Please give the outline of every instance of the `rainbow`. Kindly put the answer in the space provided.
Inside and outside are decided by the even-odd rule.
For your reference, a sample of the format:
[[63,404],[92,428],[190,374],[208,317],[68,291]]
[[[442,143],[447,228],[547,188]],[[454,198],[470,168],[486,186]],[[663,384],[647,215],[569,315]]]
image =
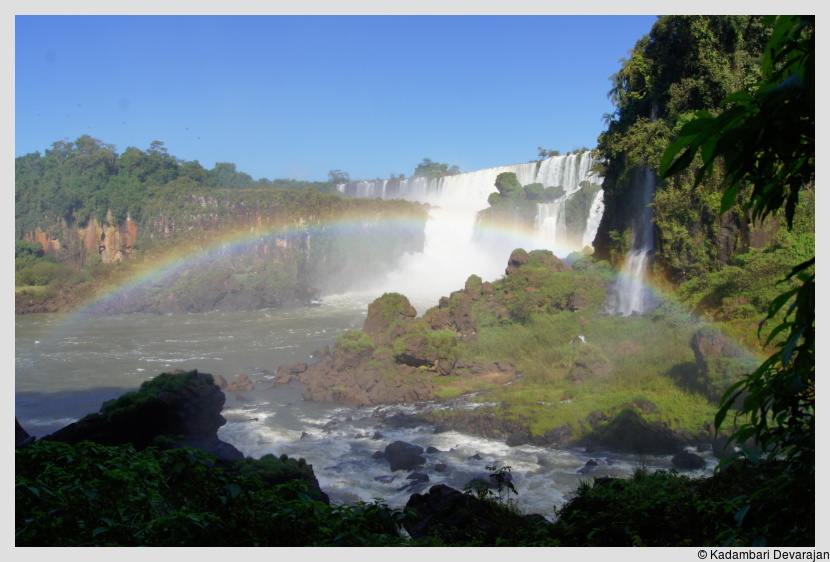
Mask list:
[[[424,222],[401,216],[388,216],[371,219],[348,217],[341,217],[312,224],[298,224],[274,227],[237,229],[229,231],[206,231],[202,240],[190,240],[178,251],[170,252],[152,262],[140,265],[131,279],[116,284],[93,296],[67,315],[64,326],[71,325],[72,319],[80,316],[100,314],[107,309],[109,304],[121,299],[125,299],[151,285],[160,283],[178,273],[210,262],[220,256],[249,250],[259,244],[277,244],[300,237],[314,237],[321,234],[349,237],[363,236],[369,229],[394,229],[417,236],[422,235],[424,230]],[[476,240],[498,254],[494,257],[505,267],[512,248],[522,248],[528,250],[545,248],[544,243],[531,229],[505,223],[493,223],[486,225],[481,224],[476,226]],[[645,284],[650,294],[661,300],[668,297],[666,293],[646,279]],[[563,258],[579,248],[561,246],[551,249],[554,254]],[[762,357],[756,352],[749,352],[758,357]],[[742,349],[747,347],[736,342]],[[619,270],[616,275],[625,275]]]
[[129,279],[114,285],[88,298],[72,314],[94,314],[106,309],[108,303],[124,299],[146,287],[159,283],[184,270],[208,263],[220,256],[243,252],[262,244],[287,245],[289,241],[304,237],[314,237],[323,234],[347,237],[363,236],[368,230],[393,228],[416,236],[423,232],[424,222],[410,218],[393,216],[373,219],[346,217],[312,223],[259,228],[254,227],[230,229],[223,231],[206,231],[200,239],[183,240],[182,249],[165,253],[162,257],[135,266],[135,274]]

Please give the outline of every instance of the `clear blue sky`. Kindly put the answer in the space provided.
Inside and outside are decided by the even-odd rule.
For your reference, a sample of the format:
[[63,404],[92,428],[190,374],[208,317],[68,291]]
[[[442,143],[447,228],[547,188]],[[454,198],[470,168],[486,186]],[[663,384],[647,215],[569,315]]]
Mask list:
[[603,114],[611,112],[609,77],[620,69],[619,62],[656,21],[656,16],[21,16],[15,17],[15,156],[47,150],[53,142],[88,135],[115,146],[119,154],[132,145],[145,151],[153,140],[163,141],[170,154],[184,160],[197,160],[208,170],[218,162],[231,162],[254,178],[325,180],[330,169],[347,171],[353,179],[389,178],[390,173],[411,175],[422,158],[458,165],[465,172],[535,159],[537,146],[563,151],[594,146],[604,127]]

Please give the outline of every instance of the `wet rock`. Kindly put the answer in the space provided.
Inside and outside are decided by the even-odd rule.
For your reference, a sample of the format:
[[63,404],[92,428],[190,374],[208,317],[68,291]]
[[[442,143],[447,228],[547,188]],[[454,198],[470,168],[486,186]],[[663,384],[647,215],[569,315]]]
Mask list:
[[507,437],[506,444],[510,447],[514,447],[524,445],[530,443],[530,436],[523,432],[513,432]]
[[682,451],[671,458],[671,461],[673,465],[682,470],[700,470],[705,468],[706,464],[704,459],[698,455],[686,451]]
[[544,438],[547,444],[556,448],[564,448],[570,446],[573,436],[573,434],[570,426],[566,424],[563,424],[552,429],[545,433]]
[[442,452],[440,450],[433,446],[428,446],[430,447],[427,447],[425,452],[428,454],[433,454]]
[[307,370],[308,366],[305,362],[298,362],[293,364],[280,366],[270,387],[273,388],[280,384],[286,384]]
[[598,466],[598,462],[590,458],[583,467],[576,471],[581,474],[584,474],[593,471],[596,466]]
[[251,391],[254,387],[254,384],[248,375],[243,373],[243,374],[238,375],[237,380],[227,385],[225,390],[228,392]]
[[418,472],[413,472],[407,476],[407,480],[412,480],[416,482],[427,482],[430,480],[428,475],[426,473]]
[[408,471],[423,466],[426,462],[426,458],[421,455],[425,451],[422,447],[401,441],[396,441],[386,447],[383,453],[383,458],[389,461],[391,471],[403,470]]
[[396,478],[397,480],[397,475],[395,474],[392,474],[388,475],[383,475],[374,477],[374,480],[382,483],[386,483],[387,484],[393,482]]
[[329,346],[327,344],[310,353],[310,357],[316,359],[321,359],[330,356]]
[[443,473],[447,471],[448,467],[446,464],[442,463],[437,463],[434,467],[434,471],[441,473]]

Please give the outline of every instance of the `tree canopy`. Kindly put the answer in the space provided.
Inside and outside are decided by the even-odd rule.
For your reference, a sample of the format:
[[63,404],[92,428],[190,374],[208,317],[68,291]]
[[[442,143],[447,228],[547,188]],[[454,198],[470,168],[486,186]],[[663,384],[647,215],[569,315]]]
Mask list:
[[47,229],[63,220],[84,226],[93,217],[101,223],[109,220],[121,224],[128,216],[135,221],[140,220],[144,209],[155,188],[168,186],[175,189],[191,189],[198,186],[228,189],[270,188],[275,187],[298,189],[309,187],[325,192],[333,192],[334,186],[326,182],[299,182],[295,180],[255,180],[248,174],[238,171],[233,163],[218,163],[208,171],[197,161],[184,161],[169,154],[163,142],[156,140],[145,150],[130,146],[119,156],[114,146],[84,134],[73,142],[64,140],[55,142],[43,155],[37,152],[15,158],[16,226],[18,235],[37,226]]
[[449,164],[434,162],[430,158],[425,158],[416,166],[413,176],[416,177],[422,177],[435,178],[450,175],[455,175],[461,172],[456,164],[451,166]]
[[[743,206],[759,221],[783,211],[787,226],[791,228],[800,194],[813,189],[815,178],[815,16],[780,16],[766,20],[775,26],[762,58],[760,79],[749,87],[726,97],[718,115],[701,109],[682,128],[663,156],[660,172],[668,177],[690,167],[696,168],[695,181],[698,185],[712,170],[718,160],[724,162],[723,193],[720,202],[721,214],[735,206],[742,192],[750,192]],[[815,500],[815,256],[796,266],[783,282],[798,280],[798,285],[785,291],[770,304],[766,321],[778,322],[766,340],[768,346],[783,334],[774,352],[759,368],[726,390],[715,422],[719,429],[732,411],[742,422],[731,440],[742,443],[754,440],[770,462],[786,459],[785,472],[753,495],[741,513],[741,519],[751,508],[760,509],[777,498],[786,497],[797,505],[786,516],[794,534],[807,533],[815,521],[805,520],[804,513]]]

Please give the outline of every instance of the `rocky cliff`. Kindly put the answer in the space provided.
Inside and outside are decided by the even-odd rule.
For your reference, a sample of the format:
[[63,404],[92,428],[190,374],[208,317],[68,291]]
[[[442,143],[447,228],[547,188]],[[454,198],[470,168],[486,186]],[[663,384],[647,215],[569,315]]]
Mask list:
[[[125,278],[169,267],[169,275],[156,275],[153,282],[109,301],[102,313],[146,312],[151,313],[202,312],[213,310],[250,310],[308,305],[318,297],[320,288],[346,290],[375,275],[405,253],[423,249],[423,228],[427,210],[425,205],[401,201],[358,200],[308,191],[293,193],[287,190],[206,190],[202,193],[178,194],[151,200],[140,223],[128,217],[123,223],[104,222],[91,218],[84,224],[72,224],[61,218],[56,224],[39,226],[21,235],[24,240],[38,243],[45,254],[79,270],[100,264],[110,266],[120,262],[129,269],[119,273]],[[16,312],[54,311],[74,306],[73,291],[62,290],[45,303],[42,299],[17,298]],[[177,257],[172,268],[170,256]]]

